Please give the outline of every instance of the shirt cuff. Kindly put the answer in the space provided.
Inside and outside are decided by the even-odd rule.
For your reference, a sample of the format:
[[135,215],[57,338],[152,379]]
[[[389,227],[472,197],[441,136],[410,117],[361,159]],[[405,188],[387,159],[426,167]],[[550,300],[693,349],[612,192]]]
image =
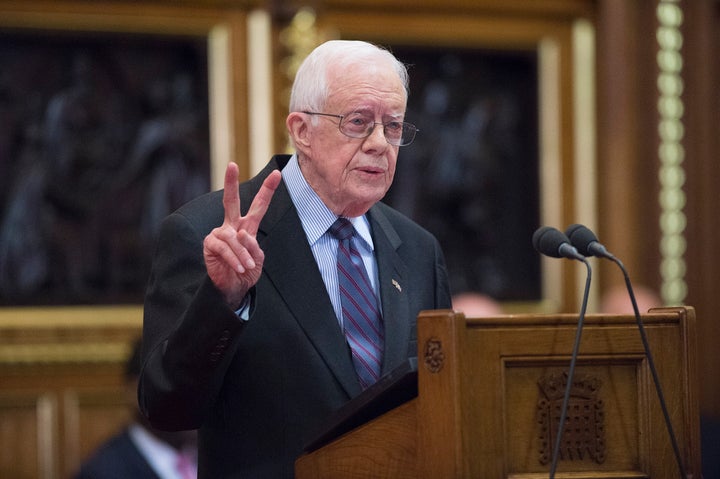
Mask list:
[[252,294],[246,294],[237,310],[235,312],[239,319],[245,321],[249,320],[251,305],[251,298]]

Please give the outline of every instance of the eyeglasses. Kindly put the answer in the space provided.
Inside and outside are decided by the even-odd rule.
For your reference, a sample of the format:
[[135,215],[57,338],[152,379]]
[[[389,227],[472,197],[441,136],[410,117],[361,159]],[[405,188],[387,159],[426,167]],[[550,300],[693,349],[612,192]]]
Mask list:
[[354,112],[347,115],[342,115],[304,111],[304,114],[330,117],[339,118],[339,131],[350,138],[355,138],[359,139],[366,138],[372,134],[376,125],[382,125],[384,135],[388,143],[395,146],[406,146],[412,143],[418,130],[413,124],[397,121],[392,121],[385,123],[381,123],[375,122],[373,118],[364,113]]

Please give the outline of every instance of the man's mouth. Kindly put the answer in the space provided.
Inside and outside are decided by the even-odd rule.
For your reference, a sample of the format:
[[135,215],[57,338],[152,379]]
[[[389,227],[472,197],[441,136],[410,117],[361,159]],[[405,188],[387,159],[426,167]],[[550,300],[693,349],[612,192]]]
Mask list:
[[381,174],[385,171],[383,169],[374,167],[360,167],[362,168],[358,168],[361,172],[369,174],[378,175],[376,174]]

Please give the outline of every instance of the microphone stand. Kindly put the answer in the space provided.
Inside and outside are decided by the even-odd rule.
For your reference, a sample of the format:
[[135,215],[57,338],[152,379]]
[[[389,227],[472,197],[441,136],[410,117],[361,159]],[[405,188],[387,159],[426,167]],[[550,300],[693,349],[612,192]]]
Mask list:
[[629,294],[637,324],[654,383],[666,425],[670,438],[676,459],[680,473],[680,477],[683,479],[687,478],[685,470],[683,465],[679,448],[672,426],[663,393],[653,359],[649,344],[639,310],[629,276],[622,262],[613,255],[607,257],[619,267],[623,274],[627,290]]
[[556,437],[553,452],[550,474],[550,479],[554,479],[557,466],[568,406],[579,349],[587,304],[588,300],[592,274],[591,266],[587,260],[583,258],[582,262],[586,265],[587,273],[584,294],[579,316],[577,330],[567,380]]

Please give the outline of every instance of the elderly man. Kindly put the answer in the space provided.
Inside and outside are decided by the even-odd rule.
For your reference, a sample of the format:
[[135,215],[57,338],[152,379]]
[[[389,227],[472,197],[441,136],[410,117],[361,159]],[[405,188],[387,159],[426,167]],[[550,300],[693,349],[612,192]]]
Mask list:
[[280,478],[294,476],[294,462],[307,442],[331,413],[409,357],[416,355],[416,315],[422,310],[451,307],[444,258],[435,237],[380,201],[393,181],[399,148],[413,141],[417,129],[405,121],[408,79],[404,65],[385,49],[360,41],[329,41],[316,48],[301,65],[294,82],[286,124],[296,154],[275,156],[259,175],[238,187],[237,165],[228,165],[223,192],[213,192],[187,204],[164,221],[146,298],[144,324],[145,360],[139,388],[140,407],[155,426],[172,429],[199,429],[199,478],[257,477]]

